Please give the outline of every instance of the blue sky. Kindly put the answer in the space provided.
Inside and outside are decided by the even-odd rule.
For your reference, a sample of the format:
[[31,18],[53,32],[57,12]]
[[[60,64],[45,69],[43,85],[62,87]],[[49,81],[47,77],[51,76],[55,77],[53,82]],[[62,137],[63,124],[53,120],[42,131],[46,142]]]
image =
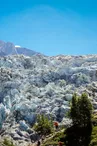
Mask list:
[[70,55],[91,54],[97,54],[97,0],[1,0],[0,3],[0,40],[8,41],[12,42],[16,45],[20,45],[20,46],[29,48],[36,51],[43,53],[47,55],[54,55],[63,54],[67,55],[72,54]]

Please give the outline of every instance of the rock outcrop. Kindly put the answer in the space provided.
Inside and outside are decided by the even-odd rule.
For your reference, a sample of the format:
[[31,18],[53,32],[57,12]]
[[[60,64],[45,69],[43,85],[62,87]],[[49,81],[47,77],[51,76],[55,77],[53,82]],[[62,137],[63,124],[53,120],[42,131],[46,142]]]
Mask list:
[[17,46],[16,47],[13,43],[9,42],[6,43],[2,41],[0,41],[0,55],[1,57],[4,56],[12,55],[21,54],[28,56],[31,56],[35,54],[39,54],[38,53],[29,49],[23,47]]

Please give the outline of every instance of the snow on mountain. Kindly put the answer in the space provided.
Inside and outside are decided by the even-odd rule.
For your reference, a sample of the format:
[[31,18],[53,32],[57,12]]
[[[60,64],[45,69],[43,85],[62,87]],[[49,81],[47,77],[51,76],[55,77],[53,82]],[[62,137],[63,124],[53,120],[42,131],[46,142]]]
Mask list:
[[37,54],[37,52],[31,50],[26,48],[20,47],[19,45],[15,45],[12,43],[8,42],[6,43],[2,41],[0,41],[0,56],[5,56],[10,55],[21,54],[29,56],[31,56],[35,54]]

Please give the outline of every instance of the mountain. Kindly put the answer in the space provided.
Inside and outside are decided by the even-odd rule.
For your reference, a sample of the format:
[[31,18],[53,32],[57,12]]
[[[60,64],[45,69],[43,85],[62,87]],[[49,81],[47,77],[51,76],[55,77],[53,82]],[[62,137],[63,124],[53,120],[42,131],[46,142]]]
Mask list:
[[[13,140],[17,140],[18,146],[20,138],[23,142],[27,142],[24,135],[25,134],[29,137],[29,130],[31,131],[33,123],[36,121],[36,114],[44,114],[48,116],[52,115],[52,120],[58,120],[60,123],[67,124],[71,122],[70,119],[66,118],[67,113],[70,108],[70,102],[72,98],[73,93],[75,92],[80,96],[83,92],[87,93],[93,105],[94,111],[95,113],[97,110],[97,55],[70,56],[64,55],[53,56],[51,57],[40,54],[36,54],[32,56],[18,55],[13,55],[2,57],[0,57],[0,126],[5,132],[5,136],[10,136]],[[22,137],[19,135],[20,131],[23,136]],[[1,46],[5,45],[1,42]]]
[[0,41],[0,56],[14,55],[17,54],[22,54],[27,56],[31,56],[37,54],[37,52],[31,50],[23,47],[17,46],[16,46],[12,43],[8,42],[6,43],[2,41]]

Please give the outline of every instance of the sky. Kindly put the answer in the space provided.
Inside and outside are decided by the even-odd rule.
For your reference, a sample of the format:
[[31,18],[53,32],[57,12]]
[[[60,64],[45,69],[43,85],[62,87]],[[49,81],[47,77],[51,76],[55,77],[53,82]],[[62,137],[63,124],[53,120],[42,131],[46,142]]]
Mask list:
[[16,45],[19,45],[50,56],[61,54],[68,55],[74,55],[93,54],[97,54],[97,0],[0,0],[0,40],[2,40],[6,42],[12,42]]

